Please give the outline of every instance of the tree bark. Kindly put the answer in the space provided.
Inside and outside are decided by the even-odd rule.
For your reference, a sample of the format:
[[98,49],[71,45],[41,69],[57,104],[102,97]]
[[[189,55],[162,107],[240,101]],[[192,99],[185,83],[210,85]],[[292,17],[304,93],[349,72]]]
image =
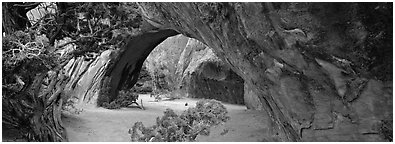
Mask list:
[[13,2],[3,2],[2,5],[2,13],[3,11],[2,18],[2,28],[3,32],[7,33],[11,33],[16,31],[25,29],[25,28],[30,26],[30,23],[26,14],[26,13],[32,9],[33,9],[39,5],[41,3],[33,3]]
[[[3,125],[6,124],[6,125],[18,130],[25,140],[29,141],[50,142],[68,141],[65,129],[63,126],[61,119],[61,110],[63,103],[63,94],[62,92],[68,79],[62,72],[60,68],[64,66],[59,64],[58,68],[55,68],[52,76],[48,76],[46,72],[37,74],[31,84],[28,84],[29,87],[24,90],[26,91],[17,91],[10,89],[4,89],[2,106],[3,118]],[[48,77],[50,83],[55,86],[50,86],[45,89],[42,86],[43,80]]]

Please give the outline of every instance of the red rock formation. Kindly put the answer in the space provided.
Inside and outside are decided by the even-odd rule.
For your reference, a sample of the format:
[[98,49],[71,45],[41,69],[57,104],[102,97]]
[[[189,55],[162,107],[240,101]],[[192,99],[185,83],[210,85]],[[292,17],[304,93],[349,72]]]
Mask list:
[[385,90],[392,87],[392,28],[392,22],[387,19],[392,18],[392,4],[338,3],[139,3],[144,15],[159,28],[171,28],[187,36],[192,37],[204,43],[213,49],[215,53],[246,81],[250,90],[260,101],[262,105],[246,104],[252,106],[262,106],[272,119],[271,130],[274,139],[282,141],[384,141],[385,137],[381,128],[389,120],[392,126],[392,90]]
[[194,38],[210,47],[218,57],[230,66],[232,70],[242,77],[247,85],[247,91],[253,95],[245,97],[247,106],[262,109],[270,116],[272,123],[270,124],[272,137],[270,139],[280,141],[381,141],[392,140],[392,8],[392,3],[236,3],[139,3],[143,15],[151,25],[160,29],[174,29],[144,34],[131,40],[111,70],[107,71],[104,88],[109,88],[109,91],[103,90],[103,95],[109,95],[110,100],[115,98],[119,89],[123,86],[130,87],[135,84],[141,64],[155,46],[169,36],[174,35],[178,32],[186,36]]

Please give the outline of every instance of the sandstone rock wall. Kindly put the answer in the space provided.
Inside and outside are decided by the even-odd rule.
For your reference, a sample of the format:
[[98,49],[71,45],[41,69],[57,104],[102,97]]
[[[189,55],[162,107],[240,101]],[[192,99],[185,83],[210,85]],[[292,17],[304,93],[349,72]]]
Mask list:
[[180,56],[185,47],[187,43],[189,38],[182,35],[177,35],[168,38],[157,46],[155,48],[149,55],[145,61],[145,64],[150,74],[154,79],[153,81],[155,85],[155,93],[159,93],[159,91],[172,91],[176,89],[176,84],[179,77],[176,73],[176,69],[177,69]]
[[[156,24],[160,28],[169,28],[207,44],[221,60],[230,65],[231,69],[239,75],[246,81],[248,93],[254,93],[250,97],[246,97],[246,105],[250,107],[263,108],[272,119],[271,127],[272,139],[283,141],[381,141],[392,140],[392,133],[390,137],[383,128],[388,127],[388,121],[392,128],[392,3],[241,3],[139,3],[145,17]],[[260,104],[250,102],[259,99]]]
[[72,59],[68,63],[64,68],[67,73],[65,74],[71,78],[67,84],[66,83],[65,91],[68,96],[70,96],[69,100],[70,108],[75,107],[79,109],[86,104],[92,104],[96,105],[96,101],[98,96],[102,78],[108,65],[110,59],[110,55],[114,52],[112,50],[108,50],[101,53],[102,54],[93,59],[86,59],[86,57],[77,57]]
[[148,69],[153,77],[157,77],[156,82],[154,81],[157,91],[166,91],[171,92],[171,97],[183,97],[204,98],[221,100],[222,101],[237,104],[244,104],[243,93],[243,82],[242,78],[238,76],[224,63],[214,54],[212,50],[202,43],[194,39],[189,38],[182,35],[179,35],[170,37],[157,46],[146,59],[145,64],[147,65]]
[[181,56],[177,70],[177,72],[180,76],[179,83],[178,87],[181,93],[183,93],[189,97],[199,98],[216,99],[225,102],[236,104],[244,104],[244,82],[242,78],[232,71],[226,63],[224,63],[215,55],[211,49],[202,43],[196,40],[191,38],[188,42]]
[[119,90],[132,88],[138,80],[141,69],[145,60],[155,47],[161,43],[169,37],[174,36],[178,34],[176,31],[167,29],[168,30],[155,30],[147,31],[141,34],[132,36],[128,41],[127,39],[127,44],[122,47],[117,55],[115,55],[110,64],[104,75],[98,98],[98,106],[101,106],[105,103],[109,103],[113,101],[117,98]]

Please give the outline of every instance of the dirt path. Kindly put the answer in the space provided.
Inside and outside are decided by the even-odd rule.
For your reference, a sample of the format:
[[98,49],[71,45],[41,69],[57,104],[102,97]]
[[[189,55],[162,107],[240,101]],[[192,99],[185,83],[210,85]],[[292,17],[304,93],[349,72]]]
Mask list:
[[[127,130],[137,121],[142,121],[144,125],[149,126],[154,124],[156,117],[163,115],[163,111],[167,108],[170,108],[180,113],[189,107],[194,107],[198,99],[191,99],[187,98],[170,101],[153,102],[154,99],[149,97],[149,95],[139,95],[141,100],[142,98],[145,110],[134,108],[124,108],[117,110],[110,110],[102,108],[88,108],[78,115],[64,115],[63,120],[69,137],[69,141],[74,142],[127,142],[131,140]],[[198,136],[197,141],[209,142],[222,141],[267,141],[262,137],[267,137],[268,128],[267,127],[268,120],[263,111],[254,111],[248,110],[243,106],[237,105],[225,104],[231,118],[228,122],[222,125],[212,128],[210,136]],[[184,105],[188,102],[188,106]]]

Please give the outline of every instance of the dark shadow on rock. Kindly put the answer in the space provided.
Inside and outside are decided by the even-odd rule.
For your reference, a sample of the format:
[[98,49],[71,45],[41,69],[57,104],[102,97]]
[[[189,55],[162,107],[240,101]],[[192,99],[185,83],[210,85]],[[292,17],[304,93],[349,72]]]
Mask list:
[[163,41],[168,37],[178,34],[178,32],[171,30],[160,30],[156,31],[152,31],[146,32],[140,35],[135,36],[121,49],[121,53],[115,61],[109,68],[105,75],[102,86],[101,93],[98,99],[98,107],[104,102],[110,102],[116,99],[119,90],[123,88],[132,88],[137,81],[142,66],[144,61],[152,50],[159,44]]

